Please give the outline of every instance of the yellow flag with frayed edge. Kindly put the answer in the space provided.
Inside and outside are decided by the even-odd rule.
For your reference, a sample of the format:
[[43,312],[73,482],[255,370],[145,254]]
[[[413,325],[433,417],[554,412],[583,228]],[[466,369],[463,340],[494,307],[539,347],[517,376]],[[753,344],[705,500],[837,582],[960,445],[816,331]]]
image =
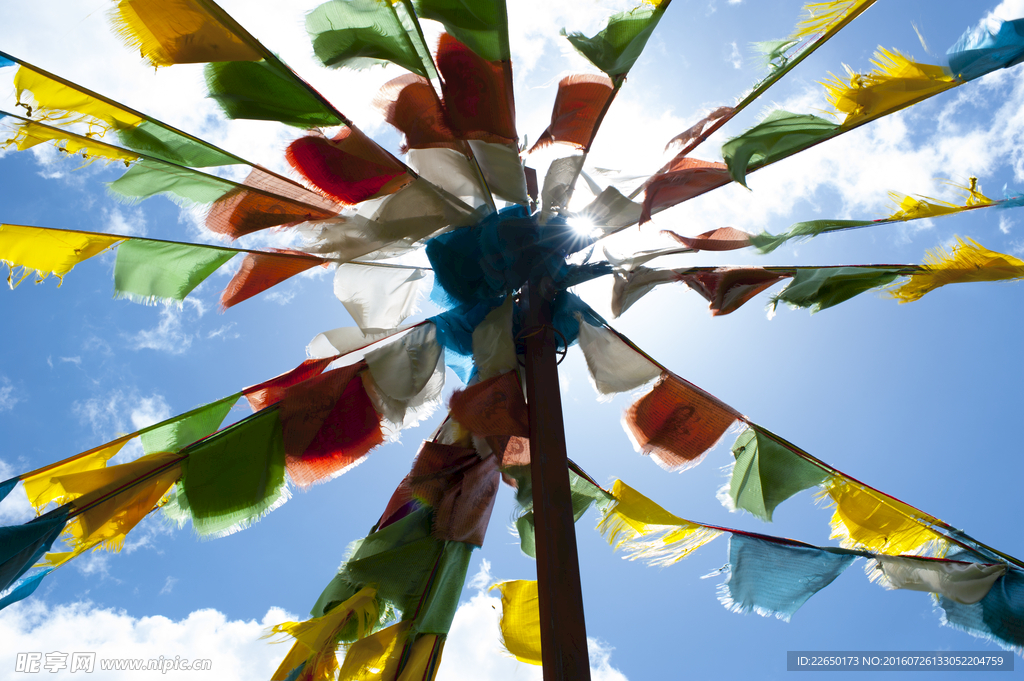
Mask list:
[[887,555],[914,554],[930,542],[945,539],[944,535],[932,529],[932,524],[937,521],[905,504],[861,485],[835,475],[828,482],[818,497],[819,501],[828,498],[835,509],[831,522],[832,531],[829,537],[839,539],[843,548],[859,548]]
[[890,294],[901,303],[916,301],[931,291],[945,285],[955,283],[1005,281],[1024,278],[1024,261],[1009,255],[999,253],[986,249],[971,239],[963,240],[957,237],[957,244],[950,253],[940,247],[928,252],[925,258],[924,269],[911,275],[909,280]]
[[888,193],[891,200],[897,204],[897,209],[885,220],[898,221],[903,221],[942,216],[962,211],[964,207],[944,201],[922,196],[915,197],[892,191]]
[[502,610],[500,625],[502,642],[506,649],[521,662],[537,665],[542,665],[539,606],[537,582],[532,580],[512,580],[493,585],[491,589],[499,589],[501,594]]
[[[12,289],[19,284],[34,270],[38,275],[37,283],[52,273],[61,280],[75,265],[96,255],[122,241],[121,237],[99,235],[18,225],[0,224],[0,262],[6,263],[10,269],[8,283]],[[17,266],[24,269],[18,281],[14,282],[14,270]]]
[[872,61],[876,69],[866,74],[859,74],[846,67],[847,75],[845,79],[830,73],[832,78],[821,83],[825,87],[827,99],[839,114],[846,114],[841,126],[850,127],[896,111],[941,92],[961,84],[946,67],[918,63],[903,55],[880,47]]
[[356,637],[360,639],[366,636],[379,621],[379,610],[376,598],[376,588],[364,587],[352,597],[338,605],[323,616],[300,622],[287,622],[275,625],[264,639],[279,633],[295,639],[295,643],[272,677],[270,681],[283,681],[301,664],[306,663],[304,673],[311,679],[333,679],[338,669],[336,650],[338,646],[338,638],[343,628],[353,627]]
[[620,480],[616,480],[611,491],[615,503],[605,508],[597,528],[608,540],[615,550],[625,549],[629,560],[642,559],[650,565],[664,566],[678,562],[697,549],[719,536],[722,532],[681,518],[670,513]]
[[181,476],[181,454],[162,452],[141,457],[135,461],[115,466],[60,476],[54,479],[72,499],[74,517],[66,525],[62,537],[71,550],[66,553],[47,553],[43,564],[56,566],[90,549],[101,548],[116,552],[121,550],[127,533],[137,525],[148,513],[161,504],[166,494]]
[[966,187],[950,181],[948,184],[967,193],[964,195],[965,201],[965,206],[971,207],[996,204],[996,202],[984,195],[981,191],[979,186],[977,177],[972,176],[967,179],[969,183]]
[[[37,120],[67,124],[78,122],[85,122],[105,132],[112,127],[117,129],[134,128],[143,122],[142,118],[122,108],[91,96],[81,91],[48,77],[25,65],[21,65],[15,75],[14,84],[18,103],[29,110],[28,117],[32,116],[31,109],[37,109]],[[32,100],[25,97],[25,92],[31,92]],[[39,117],[39,109],[44,110]],[[36,106],[29,107],[30,102]]]
[[22,152],[45,142],[53,142],[59,150],[72,155],[82,152],[82,158],[89,163],[98,158],[114,161],[118,160],[124,162],[126,166],[132,162],[137,160],[141,157],[134,152],[107,144],[91,138],[77,135],[66,131],[30,121],[25,120],[12,127],[7,126],[13,136],[2,141],[2,146],[13,146]]
[[834,27],[836,23],[845,20],[852,15],[861,13],[873,4],[877,0],[832,0],[828,2],[810,2],[803,7],[804,15],[786,41],[797,41],[820,34]]
[[113,28],[122,38],[127,46],[136,50],[155,67],[177,64],[238,61],[257,61],[263,58],[258,51],[230,29],[209,11],[207,4],[201,0],[120,0],[112,13]]
[[[72,498],[60,483],[59,478],[66,475],[104,468],[108,460],[118,453],[128,440],[118,440],[85,453],[65,463],[45,469],[38,473],[23,477],[21,480],[30,503],[39,514],[49,502],[64,503]],[[2,243],[2,232],[0,232],[0,243]]]

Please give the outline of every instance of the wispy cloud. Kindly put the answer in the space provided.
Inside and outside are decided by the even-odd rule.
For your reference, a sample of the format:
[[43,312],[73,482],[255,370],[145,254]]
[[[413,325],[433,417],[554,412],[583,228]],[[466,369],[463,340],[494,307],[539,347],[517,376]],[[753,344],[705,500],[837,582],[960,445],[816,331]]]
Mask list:
[[743,65],[743,58],[738,46],[737,42],[733,41],[728,45],[732,48],[726,59],[735,69],[741,69]]
[[22,397],[15,393],[15,388],[11,381],[5,376],[0,376],[0,412],[11,410],[18,402],[22,401]]
[[103,209],[104,223],[104,232],[136,236],[147,236],[147,222],[142,207],[130,208],[115,207]]
[[165,581],[164,585],[161,589],[159,593],[160,595],[169,594],[171,593],[174,586],[179,580],[171,576],[168,576]]
[[74,356],[72,357],[60,357],[59,361],[63,363],[71,363],[81,368],[82,360],[80,356]]
[[141,330],[127,338],[133,350],[150,349],[175,355],[183,354],[191,348],[193,341],[199,338],[199,334],[186,329],[187,313],[190,307],[200,318],[205,312],[205,306],[197,299],[185,299],[189,306],[180,309],[173,305],[169,304],[163,306],[160,311],[160,319],[158,324],[155,328]]
[[155,393],[149,396],[143,396],[134,390],[128,391],[117,389],[104,396],[98,396],[73,403],[72,411],[82,423],[89,425],[97,436],[108,439],[118,433],[131,432],[168,418],[171,414],[171,410],[162,395]]

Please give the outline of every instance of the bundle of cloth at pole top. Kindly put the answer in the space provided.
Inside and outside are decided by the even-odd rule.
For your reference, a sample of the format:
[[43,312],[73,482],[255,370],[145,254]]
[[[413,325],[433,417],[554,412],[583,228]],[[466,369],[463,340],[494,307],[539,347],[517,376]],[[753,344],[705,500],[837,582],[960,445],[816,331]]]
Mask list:
[[[114,296],[147,303],[178,302],[237,254],[243,259],[220,299],[226,309],[315,266],[335,267],[334,291],[357,325],[319,334],[296,369],[204,406],[0,484],[0,499],[20,483],[40,516],[24,525],[0,529],[0,608],[29,596],[45,576],[87,550],[119,550],[127,533],[156,509],[207,538],[245,529],[289,499],[289,483],[302,489],[341,475],[439,405],[447,366],[466,384],[451,397],[448,416],[419,453],[370,534],[358,542],[305,621],[279,624],[272,632],[295,641],[273,679],[433,679],[474,549],[480,547],[501,480],[514,487],[522,510],[516,523],[524,553],[534,553],[527,410],[518,366],[525,326],[519,295],[524,283],[543,278],[552,284],[554,333],[561,351],[578,344],[602,397],[655,384],[628,409],[622,421],[636,448],[670,471],[693,467],[737,422],[745,427],[731,448],[736,462],[722,500],[769,522],[778,503],[814,486],[835,509],[831,530],[840,547],[825,547],[683,520],[619,481],[606,491],[573,463],[569,472],[576,519],[594,504],[601,512],[599,527],[614,547],[656,565],[672,564],[722,534],[729,534],[729,565],[719,593],[727,608],[786,618],[857,559],[867,558],[870,577],[888,587],[935,593],[947,623],[1015,650],[1024,650],[1024,565],[933,517],[836,470],[669,371],[621,335],[570,289],[597,277],[615,277],[611,308],[616,316],[660,283],[682,282],[708,300],[712,315],[723,315],[787,279],[769,303],[823,310],[868,290],[886,288],[900,302],[910,302],[945,284],[1023,278],[1024,262],[965,240],[917,265],[648,268],[656,257],[752,247],[766,253],[793,239],[977,210],[1019,208],[1024,196],[989,199],[971,177],[960,203],[897,194],[892,214],[867,220],[812,220],[775,235],[723,227],[691,238],[669,232],[679,246],[624,256],[595,257],[597,241],[729,182],[747,183],[749,173],[1024,58],[1024,18],[969,32],[949,50],[948,66],[920,64],[897,52],[879,51],[875,69],[825,83],[838,122],[779,109],[722,147],[723,163],[692,158],[697,146],[873,4],[873,0],[813,2],[791,36],[767,44],[770,73],[734,104],[718,108],[672,141],[681,151],[632,193],[598,185],[583,169],[598,128],[670,1],[647,3],[613,16],[595,36],[566,35],[596,72],[566,77],[559,85],[549,126],[530,150],[518,146],[504,0],[331,0],[306,17],[314,52],[331,69],[390,63],[409,72],[385,84],[376,101],[388,121],[404,135],[403,160],[384,150],[210,0],[119,0],[114,17],[116,32],[155,67],[205,62],[208,89],[228,118],[277,121],[306,130],[287,147],[287,161],[300,180],[276,173],[10,55],[0,53],[0,67],[12,74],[21,112],[2,112],[7,146],[21,150],[52,142],[69,155],[125,164],[126,170],[108,189],[131,203],[162,194],[183,205],[205,207],[206,227],[230,240],[273,227],[295,230],[305,237],[301,248],[256,250],[66,230],[55,226],[0,225],[0,259],[9,265],[12,288],[29,276],[63,278],[79,263],[115,247]],[[521,660],[540,664],[535,582],[505,582],[502,589],[504,643]],[[541,184],[523,154],[554,143],[575,151],[552,164]],[[432,298],[444,312],[403,327],[432,274]],[[597,197],[579,212],[567,208],[580,178]],[[243,396],[254,414],[222,429],[227,411]],[[107,462],[136,437],[144,456],[115,466]],[[393,259],[422,247],[431,267],[405,265]],[[443,26],[435,51],[424,36],[423,19]],[[240,183],[221,176],[234,165],[248,173]]]

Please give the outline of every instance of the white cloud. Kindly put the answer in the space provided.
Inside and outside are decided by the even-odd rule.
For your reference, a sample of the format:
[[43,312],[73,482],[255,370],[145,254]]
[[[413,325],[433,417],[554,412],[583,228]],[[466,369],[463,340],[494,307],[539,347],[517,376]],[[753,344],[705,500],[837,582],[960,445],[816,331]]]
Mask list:
[[161,589],[159,593],[160,595],[169,594],[171,593],[174,586],[177,583],[178,579],[171,576],[168,576],[165,581],[164,585]]
[[[20,524],[32,519],[36,515],[34,510],[29,503],[23,487],[19,483],[0,503],[0,526],[6,526]],[[0,480],[7,480],[13,477],[18,473],[13,466],[0,458]]]
[[[245,681],[269,678],[287,651],[286,646],[271,644],[260,638],[271,625],[298,618],[278,608],[270,608],[261,621],[230,620],[223,614],[212,609],[195,611],[180,621],[159,616],[135,617],[122,610],[96,609],[86,602],[54,606],[35,598],[14,605],[0,612],[0,636],[5,642],[0,657],[0,669],[14,670],[18,652],[96,652],[94,677],[110,681],[137,681],[139,672],[121,671],[101,671],[99,660],[131,658],[148,660],[157,658],[210,659],[215,678],[224,681]],[[56,681],[79,678],[82,674],[65,669],[56,673],[42,672],[45,677]],[[158,676],[168,681],[195,677],[194,673],[172,670]]]
[[184,311],[171,304],[165,304],[160,311],[160,322],[155,328],[147,330],[141,330],[128,338],[133,350],[150,349],[176,355],[183,354],[188,351],[197,335],[185,330],[182,319]]
[[13,385],[9,379],[5,376],[0,376],[0,412],[11,410],[22,399],[19,395],[15,394],[15,390]]
[[1015,225],[1015,221],[1012,220],[1004,214],[999,217],[999,227],[1000,231],[1004,234],[1009,234],[1011,230]]
[[726,59],[735,69],[741,69],[743,65],[743,60],[742,55],[738,47],[737,42],[734,41],[728,44],[731,48],[730,52]]
[[76,356],[72,357],[59,357],[60,362],[65,363],[70,363],[74,364],[79,367],[81,367],[82,360],[80,356]]
[[103,211],[105,224],[104,231],[115,234],[138,236],[147,236],[147,222],[142,207],[128,208],[113,207]]
[[141,399],[136,402],[137,406],[131,411],[130,418],[134,429],[138,430],[154,424],[169,418],[172,414],[169,406],[166,402],[162,395],[154,394],[153,396]]
[[72,411],[81,422],[89,424],[96,435],[108,439],[118,433],[131,432],[165,419],[171,415],[171,411],[163,396],[156,393],[144,397],[134,390],[127,392],[118,388],[104,396],[98,396],[75,402],[72,407]]

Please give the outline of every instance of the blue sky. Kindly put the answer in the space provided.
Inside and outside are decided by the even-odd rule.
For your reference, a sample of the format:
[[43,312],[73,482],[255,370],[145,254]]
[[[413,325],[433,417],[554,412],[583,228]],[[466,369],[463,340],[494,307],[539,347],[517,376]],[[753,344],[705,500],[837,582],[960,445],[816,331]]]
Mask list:
[[[679,284],[662,286],[612,324],[671,369],[829,464],[938,517],[1011,555],[1021,555],[1019,483],[1024,468],[1014,446],[1021,402],[1019,284],[977,284],[943,288],[908,306],[871,293],[816,315],[785,309],[768,321],[764,294],[730,316],[711,318],[702,299]],[[320,331],[352,324],[324,272],[298,278],[220,314],[216,302],[230,272],[213,276],[179,310],[112,300],[111,254],[80,264],[58,289],[56,279],[0,293],[5,332],[0,359],[0,479],[44,465],[285,371],[305,359],[305,345]],[[12,678],[16,651],[96,650],[109,657],[210,657],[218,679],[267,678],[286,650],[257,639],[268,625],[304,616],[345,555],[345,546],[371,528],[440,414],[376,451],[357,469],[293,498],[247,531],[205,542],[152,516],[131,533],[121,554],[91,553],[48,577],[34,598],[0,613],[0,679]],[[720,538],[674,566],[661,569],[621,560],[597,533],[593,510],[577,524],[588,631],[601,679],[784,677],[786,650],[998,650],[993,646],[941,625],[928,594],[885,590],[865,579],[862,560],[807,603],[789,622],[727,612],[715,598],[720,577],[700,579],[727,563],[727,538]],[[988,76],[759,172],[746,190],[733,185],[658,215],[650,227],[634,228],[608,246],[619,253],[662,244],[660,228],[692,235],[720,226],[777,233],[796,221],[828,217],[873,219],[891,213],[887,190],[952,198],[941,180],[978,176],[987,195],[1000,199],[1004,186],[1024,188],[1024,74],[1020,67]],[[800,2],[674,1],[606,120],[591,160],[594,166],[647,174],[661,166],[663,145],[711,108],[731,103],[762,74],[748,44],[786,36],[800,13]],[[108,4],[65,2],[6,7],[0,49],[193,132],[250,159],[280,169],[283,148],[298,132],[271,123],[225,122],[204,94],[200,68],[177,66],[154,73],[110,34],[104,15]],[[804,492],[780,506],[772,524],[724,509],[717,500],[732,434],[698,466],[681,474],[669,474],[634,452],[618,421],[633,396],[598,403],[580,353],[574,349],[560,368],[570,456],[603,485],[619,478],[684,518],[829,545],[829,513]],[[943,63],[946,48],[993,9],[1006,18],[1024,17],[1024,2],[980,3],[881,0],[694,155],[719,161],[719,145],[777,107],[814,114],[825,107],[818,82],[847,64],[863,72],[876,46],[899,49],[923,62]],[[209,241],[192,215],[160,197],[132,207],[114,201],[102,186],[120,173],[99,163],[83,168],[48,151],[0,155],[0,222]],[[683,257],[658,264],[836,264],[920,262],[926,251],[965,235],[998,252],[1024,253],[1024,212],[983,210],[961,216],[828,235],[763,256],[743,251]],[[539,671],[501,656],[490,582],[534,577],[534,567],[509,531],[514,495],[503,488],[453,628],[439,678],[539,679]],[[510,7],[519,131],[533,139],[545,128],[559,76],[585,67],[557,34],[562,25],[592,33],[615,6],[576,0],[558,4],[528,1]],[[318,3],[236,2],[223,6],[386,147],[400,142],[368,104],[377,87],[397,71],[333,72],[315,66],[302,31],[302,13]],[[611,284],[599,281],[580,292],[599,312],[607,312]],[[0,508],[3,523],[23,522],[25,507],[14,494]],[[0,97],[11,110],[13,69],[0,69]],[[253,248],[282,243],[289,235],[272,233],[247,240]]]

